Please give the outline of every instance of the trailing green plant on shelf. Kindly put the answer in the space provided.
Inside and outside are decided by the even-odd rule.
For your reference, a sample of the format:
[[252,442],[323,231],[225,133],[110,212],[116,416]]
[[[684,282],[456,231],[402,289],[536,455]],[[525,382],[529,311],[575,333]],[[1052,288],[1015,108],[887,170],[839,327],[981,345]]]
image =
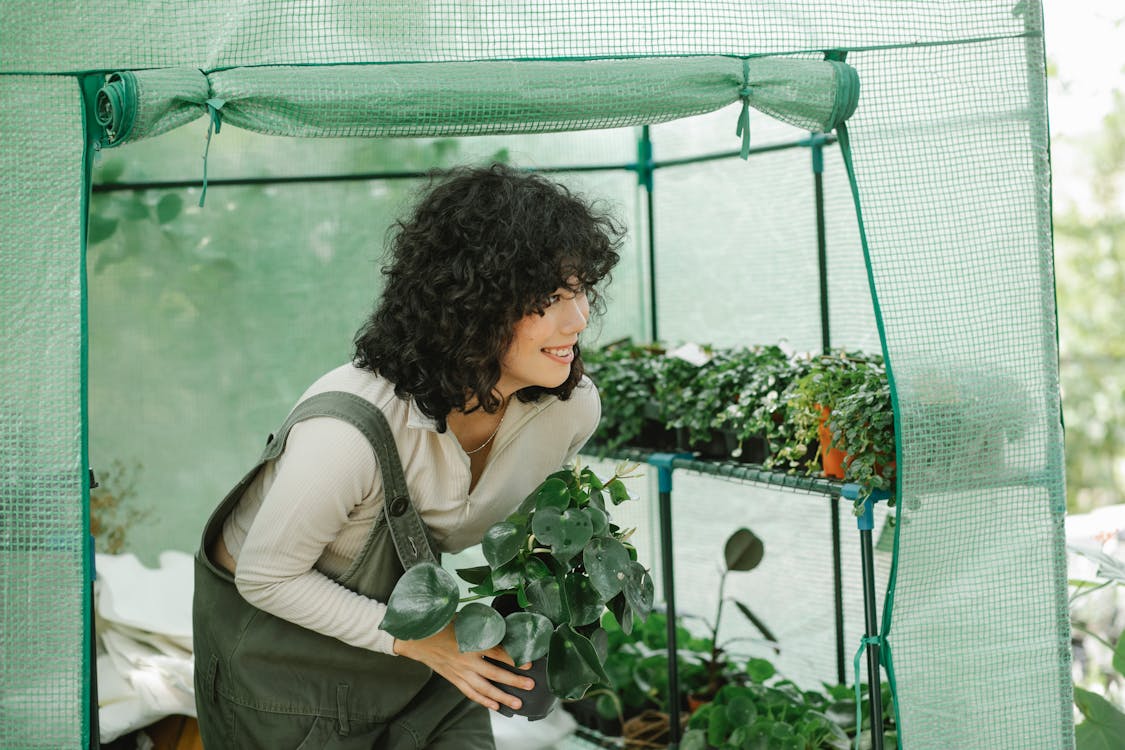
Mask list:
[[[783,396],[787,407],[785,416],[792,428],[788,442],[778,451],[776,463],[787,463],[790,474],[802,470],[809,474],[824,472],[860,486],[862,490],[856,504],[856,512],[861,515],[865,498],[873,489],[894,490],[895,433],[889,386],[881,356],[855,352],[840,352],[811,359],[807,373],[792,383]],[[838,474],[823,463],[838,456],[841,466]],[[814,452],[808,450],[809,444],[818,445]]]
[[724,374],[720,389],[726,398],[720,402],[721,409],[713,414],[711,424],[715,429],[729,430],[737,444],[733,457],[738,458],[746,443],[755,439],[762,439],[765,453],[769,455],[769,444],[782,434],[784,415],[781,394],[801,371],[795,367],[789,356],[778,346],[758,346],[732,350],[722,355],[723,361],[717,370]]
[[[557,698],[578,699],[592,686],[609,684],[605,669],[607,637],[599,622],[607,608],[623,629],[632,629],[634,619],[645,620],[653,604],[653,581],[628,540],[632,532],[612,523],[606,501],[616,505],[631,498],[622,480],[632,477],[637,465],[620,465],[613,477],[604,483],[591,469],[577,466],[550,474],[508,518],[488,528],[481,545],[488,564],[456,571],[471,587],[472,596],[460,601],[459,587],[451,575],[434,562],[419,563],[405,572],[390,595],[382,629],[399,639],[410,640],[431,637],[452,622],[461,651],[482,651],[502,644],[518,665],[546,658],[547,687]],[[473,600],[488,598],[515,600],[519,610],[505,616],[491,606]],[[458,611],[459,602],[470,602]]]
[[660,373],[660,358],[665,351],[657,345],[643,346],[625,340],[583,354],[586,372],[597,385],[600,392],[603,416],[592,438],[592,442],[608,452],[636,442],[643,432],[648,404],[654,401]]
[[688,441],[692,443],[707,443],[711,438],[711,425],[715,412],[720,406],[722,395],[712,377],[722,361],[716,361],[716,353],[709,347],[691,347],[699,358],[688,358],[675,354],[675,348],[660,359],[655,397],[659,407],[658,417],[669,429],[686,431]]

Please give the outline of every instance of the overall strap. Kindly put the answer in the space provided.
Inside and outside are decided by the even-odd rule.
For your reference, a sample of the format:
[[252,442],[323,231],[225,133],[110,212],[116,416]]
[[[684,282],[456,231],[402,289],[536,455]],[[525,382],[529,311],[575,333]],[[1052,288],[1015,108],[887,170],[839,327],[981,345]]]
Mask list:
[[384,491],[384,513],[398,557],[405,570],[421,562],[437,562],[429,542],[425,527],[411,501],[392,431],[382,411],[369,401],[355,394],[339,391],[333,391],[314,395],[298,404],[293,410],[275,435],[270,435],[259,463],[277,458],[282,452],[290,429],[297,423],[313,417],[332,417],[351,423],[365,436],[372,446],[381,472]]

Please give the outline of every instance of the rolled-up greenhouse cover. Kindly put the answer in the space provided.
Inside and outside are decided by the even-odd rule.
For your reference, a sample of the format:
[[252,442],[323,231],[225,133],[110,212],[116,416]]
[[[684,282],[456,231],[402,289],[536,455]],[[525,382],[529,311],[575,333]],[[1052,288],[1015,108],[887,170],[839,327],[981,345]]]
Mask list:
[[[86,237],[93,162],[112,150],[193,122],[212,162],[223,159],[224,127],[295,137],[420,138],[562,132],[664,123],[733,107],[725,138],[710,147],[749,154],[761,119],[837,136],[849,171],[847,213],[857,227],[866,305],[891,374],[898,436],[898,521],[892,578],[881,617],[881,655],[895,691],[899,742],[905,748],[1071,747],[1073,739],[1063,524],[1065,508],[1055,318],[1042,18],[1039,0],[958,3],[721,1],[547,0],[520,3],[393,0],[382,2],[58,2],[0,4],[0,311],[0,748],[73,748],[89,741],[91,662],[89,502],[90,348]],[[735,283],[789,268],[784,250],[754,258],[755,237],[749,233],[725,240],[745,244],[745,266],[709,269]],[[689,304],[704,304],[710,291],[703,287],[680,297],[672,335],[706,341],[709,330],[686,331]],[[740,182],[733,200],[749,208],[769,205],[775,184]],[[996,439],[967,439],[959,415],[968,413]],[[690,243],[663,244],[655,237],[658,258],[701,252]],[[168,453],[181,451],[176,424],[168,424]],[[812,216],[785,218],[800,238]],[[716,214],[707,224],[735,226],[737,216]],[[796,245],[782,237],[762,237],[762,247]],[[728,195],[731,187],[714,178],[705,190]]]

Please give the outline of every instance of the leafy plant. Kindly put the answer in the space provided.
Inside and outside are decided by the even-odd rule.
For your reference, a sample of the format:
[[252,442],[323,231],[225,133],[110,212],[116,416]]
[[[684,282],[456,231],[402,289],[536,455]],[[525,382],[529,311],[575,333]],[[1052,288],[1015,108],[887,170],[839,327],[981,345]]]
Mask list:
[[[793,382],[784,395],[787,406],[786,417],[792,427],[791,439],[778,453],[778,460],[788,462],[790,474],[802,468],[809,474],[820,472],[819,460],[825,447],[819,440],[820,427],[828,409],[827,426],[832,436],[827,448],[842,450],[846,455],[844,480],[858,484],[864,489],[856,503],[856,513],[862,513],[864,500],[872,489],[893,489],[894,481],[895,434],[889,389],[881,356],[855,352],[840,352],[812,359],[807,373]],[[807,445],[815,442],[818,446],[812,457],[808,456]]]
[[710,649],[704,660],[706,680],[702,688],[694,691],[699,699],[708,699],[730,680],[729,662],[725,649],[726,643],[720,643],[718,637],[724,606],[728,602],[734,605],[753,626],[778,650],[777,639],[759,617],[754,614],[745,603],[724,596],[727,577],[731,572],[746,572],[758,567],[764,555],[764,543],[748,529],[740,528],[729,537],[724,546],[724,567],[720,576],[717,608],[714,618],[708,625],[710,633],[707,639]]
[[607,452],[635,442],[642,433],[645,422],[647,405],[654,400],[660,372],[660,357],[664,350],[656,346],[637,346],[626,340],[589,352],[582,352],[587,372],[598,386],[602,405],[603,416],[592,441]]
[[[678,621],[676,628],[677,660],[680,695],[699,701],[710,700],[722,686],[733,683],[743,683],[748,679],[764,680],[773,675],[773,666],[763,659],[751,659],[747,662],[733,658],[726,647],[740,638],[719,642],[718,635],[725,603],[733,603],[772,644],[777,640],[762,621],[743,603],[723,596],[728,573],[753,570],[760,562],[764,553],[763,543],[751,532],[743,527],[728,538],[724,548],[724,565],[719,584],[719,601],[714,619],[709,623],[706,637],[695,636]],[[668,644],[666,615],[655,613],[631,633],[625,633],[606,617],[602,622],[608,635],[609,649],[605,667],[611,683],[607,688],[591,692],[597,712],[603,720],[618,720],[623,725],[631,718],[651,709],[668,712],[671,692],[668,682]],[[680,709],[687,709],[688,705],[681,702]]]
[[847,732],[822,711],[829,706],[829,700],[819,693],[805,693],[790,681],[781,681],[771,685],[756,681],[746,685],[731,685],[723,687],[712,702],[700,708],[690,719],[680,748],[686,750],[761,748],[765,750],[818,750],[822,748],[836,748],[844,750],[850,746]]
[[[859,485],[867,491],[874,489],[893,490],[895,474],[895,426],[889,383],[880,357],[865,364],[859,371],[861,376],[852,391],[837,400],[831,407],[828,426],[832,434],[832,445],[848,455],[845,461],[845,480]],[[867,494],[861,491],[861,498]]]
[[[1125,712],[1099,694],[1075,685],[1074,690],[1074,702],[1084,719],[1075,729],[1077,750],[1095,750],[1125,746]],[[1125,583],[1125,563],[1099,550],[1092,550],[1071,546],[1072,551],[1088,559],[1097,565],[1096,576],[1099,580],[1071,580],[1071,585],[1076,589],[1069,600],[1072,607],[1078,599],[1108,586],[1118,586]],[[1094,632],[1074,616],[1072,608],[1072,624],[1074,629],[1099,642],[1111,651],[1112,657],[1108,670],[1106,683],[1125,678],[1125,635],[1119,636],[1115,645]]]
[[[648,571],[636,559],[636,549],[626,541],[633,531],[620,529],[608,516],[606,497],[614,506],[630,498],[622,479],[629,478],[636,466],[620,466],[611,480],[604,482],[592,470],[578,466],[549,475],[507,519],[491,526],[481,543],[487,565],[456,571],[472,585],[469,603],[458,613],[459,587],[450,574],[434,563],[421,563],[407,570],[392,590],[382,628],[395,637],[408,640],[429,637],[453,622],[461,651],[480,651],[502,644],[518,665],[547,656],[547,682],[552,694],[565,699],[581,698],[592,685],[610,683],[605,667],[608,639],[599,622],[608,608],[624,632],[632,631],[635,618],[644,621],[652,607],[654,587]],[[494,608],[472,600],[503,596],[514,597],[522,609],[504,617]]]
[[746,441],[758,437],[768,444],[770,438],[778,434],[778,427],[784,418],[780,395],[798,373],[787,354],[778,346],[758,346],[731,350],[716,357],[714,389],[719,392],[723,408],[712,415],[711,427],[730,431],[738,442],[737,452],[741,452]]
[[119,460],[114,460],[100,478],[99,486],[90,491],[90,530],[95,542],[95,551],[107,554],[120,554],[126,547],[128,533],[133,524],[144,519],[150,514],[148,510],[143,511],[131,506],[131,501],[136,495],[136,482],[140,467],[139,463],[128,465]]

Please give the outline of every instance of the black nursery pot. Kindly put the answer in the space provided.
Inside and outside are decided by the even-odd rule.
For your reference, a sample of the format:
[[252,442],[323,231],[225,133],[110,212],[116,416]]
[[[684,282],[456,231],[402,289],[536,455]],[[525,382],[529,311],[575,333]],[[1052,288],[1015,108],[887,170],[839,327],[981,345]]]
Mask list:
[[544,656],[532,662],[529,669],[522,670],[484,656],[484,659],[510,672],[531,678],[535,683],[534,689],[528,691],[502,684],[495,683],[503,692],[521,698],[522,704],[520,710],[514,710],[504,704],[500,704],[499,713],[509,717],[516,715],[525,717],[530,721],[536,721],[545,718],[559,701],[549,690],[547,678],[547,657]]
[[762,464],[768,456],[768,445],[765,439],[758,435],[753,435],[743,440],[741,454],[736,458],[731,454],[739,447],[739,442],[733,432],[724,432],[725,448],[728,460],[746,464]]
[[[499,713],[508,717],[517,715],[526,717],[530,721],[536,721],[546,717],[559,701],[549,690],[547,676],[547,655],[544,656],[532,662],[529,669],[523,670],[510,666],[505,663],[484,657],[488,661],[512,673],[531,678],[536,685],[529,691],[502,684],[494,683],[505,693],[518,697],[523,702],[518,712],[500,703]],[[509,595],[495,597],[491,606],[504,616],[514,613],[520,609],[515,596]]]

